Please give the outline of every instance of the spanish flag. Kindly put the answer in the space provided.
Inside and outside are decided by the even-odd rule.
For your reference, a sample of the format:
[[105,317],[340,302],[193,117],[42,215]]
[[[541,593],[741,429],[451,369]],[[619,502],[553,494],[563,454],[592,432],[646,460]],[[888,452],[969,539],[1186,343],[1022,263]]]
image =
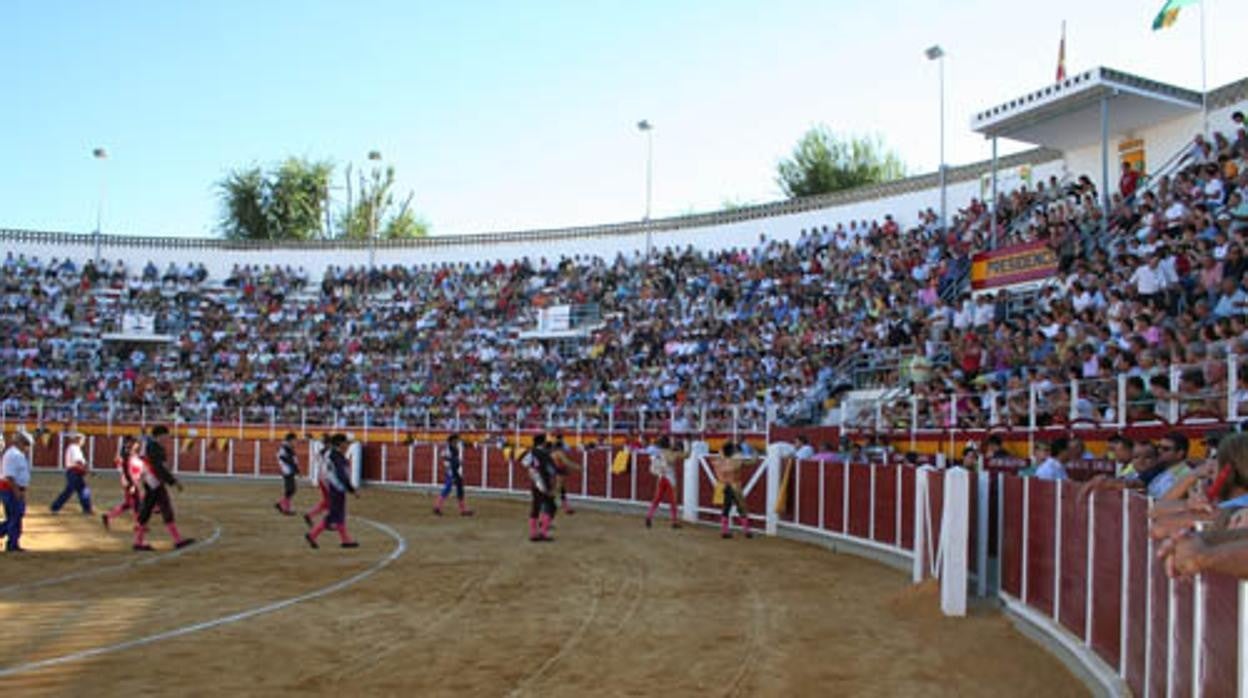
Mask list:
[[1170,27],[1176,22],[1180,8],[1194,4],[1201,0],[1168,0],[1159,12],[1154,21],[1152,27],[1154,31]]

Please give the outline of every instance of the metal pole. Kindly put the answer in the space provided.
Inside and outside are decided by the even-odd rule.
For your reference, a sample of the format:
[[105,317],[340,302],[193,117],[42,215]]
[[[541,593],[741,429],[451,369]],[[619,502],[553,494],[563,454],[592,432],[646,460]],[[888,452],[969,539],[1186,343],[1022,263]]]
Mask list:
[[370,215],[369,253],[369,267],[370,273],[375,267],[376,239],[376,214],[374,210]]
[[998,137],[994,134],[991,140],[992,145],[991,166],[991,202],[990,209],[992,217],[991,224],[991,249],[996,249],[998,245],[998,213],[997,209],[998,193],[998,177],[997,173],[998,165]]
[[646,206],[643,221],[645,225],[645,260],[648,265],[652,254],[652,231],[649,225],[651,216],[652,194],[653,135],[653,125],[647,120],[643,119],[637,123],[637,128],[646,134],[647,140],[646,185]]
[[1109,128],[1108,95],[1101,95],[1101,154],[1102,176],[1102,202],[1101,231],[1103,235],[1108,233],[1108,221],[1110,209],[1108,150]]
[[941,220],[942,230],[947,230],[947,206],[945,146],[945,102],[944,79],[944,55],[942,51],[939,61],[940,107],[940,177],[941,199]]
[[102,237],[102,212],[106,196],[106,170],[102,162],[107,158],[107,152],[103,147],[98,147],[93,150],[93,157],[101,162],[100,171],[99,197],[97,203],[97,221],[94,234],[94,258],[97,271],[102,259],[101,253]]
[[[654,130],[652,126],[645,130],[645,220],[650,221],[650,205],[653,200],[654,190]],[[649,241],[646,245],[646,253],[649,253]],[[646,240],[649,240],[649,232],[646,232]]]
[[1236,397],[1238,390],[1238,379],[1237,375],[1238,367],[1238,358],[1236,354],[1232,353],[1227,358],[1227,406],[1226,413],[1229,421],[1233,422],[1238,420],[1238,401]]
[[[369,204],[370,219],[369,244],[369,269],[371,273],[375,267],[376,239],[377,219],[379,211],[380,200],[377,191],[372,191],[372,199]],[[373,150],[368,153],[368,160],[375,162],[381,162],[381,155],[379,151]],[[374,167],[374,187],[380,178],[377,176],[378,170]]]
[[1208,92],[1206,74],[1206,59],[1205,6],[1203,0],[1199,3],[1201,20],[1200,27],[1201,58],[1202,96],[1202,106],[1203,128],[1202,132],[1206,141],[1210,141],[1209,118],[1207,99]]

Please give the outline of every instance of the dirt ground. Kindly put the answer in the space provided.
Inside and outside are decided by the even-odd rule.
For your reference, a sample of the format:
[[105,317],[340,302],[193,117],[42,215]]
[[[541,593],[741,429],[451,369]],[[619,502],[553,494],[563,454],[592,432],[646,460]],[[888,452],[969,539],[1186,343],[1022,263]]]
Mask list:
[[[81,516],[74,502],[55,518],[46,509],[61,479],[42,474],[36,478],[23,555],[0,555],[0,685],[6,695],[244,695],[456,695],[1025,696],[1087,695],[1083,687],[1054,659],[1019,634],[1000,613],[984,609],[961,621],[942,618],[931,590],[910,587],[903,575],[877,564],[792,541],[765,539],[723,541],[709,527],[644,529],[640,517],[584,511],[557,518],[554,544],[531,544],[526,539],[527,506],[517,501],[477,499],[477,517],[433,517],[428,494],[371,489],[349,504],[361,549],[343,550],[329,531],[315,552],[304,544],[302,519],[280,516],[271,507],[278,483],[190,482],[176,501],[184,533],[202,541],[175,554],[162,526],[154,526],[155,553],[132,553],[128,531],[105,532],[98,519]],[[116,503],[111,477],[95,480],[100,505]],[[301,487],[296,505],[310,507],[313,492]]]

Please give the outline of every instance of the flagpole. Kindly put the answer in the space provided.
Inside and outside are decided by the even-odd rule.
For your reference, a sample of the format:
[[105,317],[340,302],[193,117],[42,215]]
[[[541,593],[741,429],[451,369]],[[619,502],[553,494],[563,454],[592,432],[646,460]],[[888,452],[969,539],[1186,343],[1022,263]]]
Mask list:
[[1201,60],[1202,92],[1202,103],[1203,133],[1206,141],[1210,140],[1208,106],[1207,101],[1208,90],[1207,85],[1206,58],[1205,5],[1204,0],[1200,0],[1199,4],[1201,17],[1200,24]]
[[1064,19],[1061,26],[1061,38],[1059,44],[1059,60],[1057,81],[1060,82],[1066,77],[1065,58],[1066,21]]

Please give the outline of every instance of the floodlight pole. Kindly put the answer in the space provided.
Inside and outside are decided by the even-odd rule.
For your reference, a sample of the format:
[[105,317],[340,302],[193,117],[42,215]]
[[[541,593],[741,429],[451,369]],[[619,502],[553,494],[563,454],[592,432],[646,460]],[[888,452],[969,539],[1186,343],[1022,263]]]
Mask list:
[[93,157],[100,162],[99,196],[97,202],[97,219],[94,234],[94,263],[98,271],[101,262],[102,230],[102,214],[106,193],[106,169],[104,163],[108,156],[106,149],[102,147],[95,147],[92,152]]
[[[377,221],[379,202],[376,191],[371,193],[372,199],[369,205],[369,266],[370,276],[375,267],[376,242],[377,232]],[[368,153],[368,159],[373,162],[377,163],[381,161],[382,157],[380,151],[373,150]],[[377,172],[375,164],[373,173]]]
[[945,152],[945,97],[944,74],[944,55],[942,50],[938,64],[939,68],[940,112],[940,162],[941,218],[942,229],[947,231],[948,227],[947,220],[947,168]]
[[944,76],[944,50],[938,45],[933,45],[926,50],[925,54],[928,59],[937,61],[938,65],[939,85],[939,136],[940,160],[939,175],[941,206],[940,216],[942,230],[947,230],[947,179],[945,155],[945,99]]
[[648,264],[652,255],[652,233],[649,223],[651,217],[652,195],[653,136],[653,125],[647,120],[643,119],[637,123],[637,128],[647,135],[646,189],[646,201],[645,214],[643,220],[646,226],[646,243],[645,258]]

